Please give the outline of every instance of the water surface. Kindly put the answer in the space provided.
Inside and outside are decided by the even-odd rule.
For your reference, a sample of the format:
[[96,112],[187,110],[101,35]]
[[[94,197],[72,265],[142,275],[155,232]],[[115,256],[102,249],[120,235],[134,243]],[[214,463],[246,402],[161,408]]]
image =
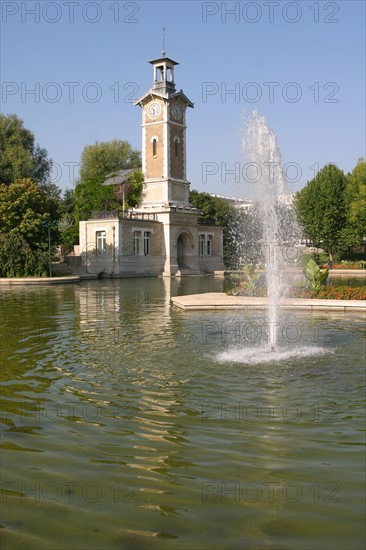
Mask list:
[[2,514],[0,538],[3,549],[118,549],[163,548],[175,550],[196,548],[267,549],[290,550],[364,548],[363,500],[365,459],[364,370],[365,345],[364,318],[360,315],[300,314],[280,317],[279,350],[272,358],[267,352],[268,327],[264,314],[255,312],[185,312],[170,308],[170,295],[222,290],[222,280],[211,277],[193,277],[180,280],[149,279],[84,282],[74,286],[19,288],[1,291],[1,408]]

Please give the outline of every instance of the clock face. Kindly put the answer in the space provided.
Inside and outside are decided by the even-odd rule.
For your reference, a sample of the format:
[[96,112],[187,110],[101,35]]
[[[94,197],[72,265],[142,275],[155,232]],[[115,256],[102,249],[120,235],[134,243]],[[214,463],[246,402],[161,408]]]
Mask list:
[[172,107],[172,114],[175,119],[180,119],[182,115],[182,111],[180,106],[178,105],[180,104],[174,103]]
[[155,102],[154,102],[149,106],[148,113],[148,114],[150,118],[154,118],[158,117],[161,111],[161,109],[159,103]]

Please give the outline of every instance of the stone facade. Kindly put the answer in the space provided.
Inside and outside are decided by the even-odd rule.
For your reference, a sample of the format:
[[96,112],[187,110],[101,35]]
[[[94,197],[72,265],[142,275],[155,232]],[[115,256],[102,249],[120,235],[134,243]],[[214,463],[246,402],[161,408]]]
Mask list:
[[196,213],[167,210],[159,215],[160,221],[140,218],[128,219],[115,215],[80,222],[80,250],[81,262],[87,273],[98,274],[102,272],[110,276],[118,277],[172,275],[195,273],[211,273],[222,266],[222,229],[215,226],[203,226],[198,224]]

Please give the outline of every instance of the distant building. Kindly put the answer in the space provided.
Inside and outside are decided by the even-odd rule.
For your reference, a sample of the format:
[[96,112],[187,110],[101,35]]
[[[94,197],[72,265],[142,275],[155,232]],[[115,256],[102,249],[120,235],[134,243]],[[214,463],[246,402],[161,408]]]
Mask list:
[[253,201],[247,201],[243,199],[234,197],[227,197],[217,194],[213,193],[209,193],[212,197],[219,198],[225,201],[229,204],[235,208],[239,209],[250,210],[254,204]]
[[[91,219],[80,222],[80,252],[82,264],[89,273],[98,273],[102,271],[113,276],[163,275],[167,276],[200,273],[208,273],[223,269],[223,241],[222,228],[215,226],[199,225],[199,212],[189,204],[189,183],[186,178],[186,111],[188,107],[193,108],[193,104],[181,90],[177,92],[174,79],[174,69],[178,63],[167,57],[163,51],[163,57],[150,61],[153,67],[153,84],[151,89],[135,103],[142,108],[142,169],[144,176],[143,196],[139,206],[119,214],[118,211],[93,213]],[[107,180],[106,184],[123,184],[131,175],[132,171],[122,171]]]
[[[249,200],[245,200],[240,198],[232,197],[227,197],[214,193],[210,193],[210,196],[222,199],[235,208],[242,209],[247,211],[251,209],[255,205],[255,201]],[[283,194],[279,196],[279,202],[288,207],[293,209],[294,204],[294,200],[295,194],[286,195],[288,194]]]

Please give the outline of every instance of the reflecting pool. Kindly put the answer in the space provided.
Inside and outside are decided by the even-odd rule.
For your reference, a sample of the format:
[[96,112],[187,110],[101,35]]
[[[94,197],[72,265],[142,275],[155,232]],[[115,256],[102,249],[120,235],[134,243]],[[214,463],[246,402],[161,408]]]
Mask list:
[[175,549],[209,548],[294,550],[364,548],[365,396],[365,320],[362,314],[283,313],[279,328],[279,352],[270,357],[262,351],[270,330],[263,312],[186,312],[170,307],[171,295],[222,290],[223,280],[210,277],[92,281],[73,286],[17,288],[0,292],[1,332],[1,414],[2,514],[0,538],[3,549]]

